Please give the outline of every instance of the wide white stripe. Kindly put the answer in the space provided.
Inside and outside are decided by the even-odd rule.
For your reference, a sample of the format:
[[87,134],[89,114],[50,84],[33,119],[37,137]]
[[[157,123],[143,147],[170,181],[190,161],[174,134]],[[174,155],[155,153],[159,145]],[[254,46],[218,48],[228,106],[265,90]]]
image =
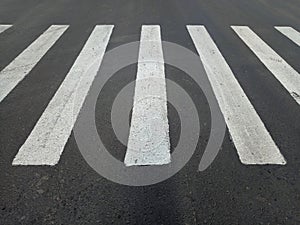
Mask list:
[[300,33],[296,30],[291,27],[276,26],[275,28],[279,31],[284,35],[286,36],[295,43],[299,46],[300,46]]
[[[13,165],[55,165],[58,161],[70,134],[81,108],[99,68],[103,58],[113,27],[109,25],[105,25],[103,26],[96,26],[75,62],[61,85],[32,131],[29,137],[20,149],[13,162]],[[75,97],[79,98],[75,102]],[[77,89],[80,83],[81,84],[79,89]]]
[[53,25],[48,29],[37,39],[17,57],[5,68],[0,72],[0,102],[9,94],[20,81],[24,79],[24,78],[34,67],[59,38],[66,30],[69,27],[66,25]]
[[221,53],[207,31],[204,26],[187,26],[189,32],[191,36],[202,61],[208,77],[211,84],[221,110],[223,114],[234,144],[236,148],[241,161],[244,164],[286,164],[285,160],[269,134],[260,118],[233,74],[229,66],[226,62]]
[[126,155],[124,162],[126,166],[141,165],[160,165],[170,163],[170,151],[169,128],[167,113],[167,101],[165,76],[163,54],[160,30],[160,26],[147,25],[149,26],[143,26],[141,34],[139,56],[133,108],[130,131]]
[[0,33],[1,33],[10,28],[12,25],[8,25],[0,24]]
[[300,103],[300,74],[295,70],[282,58],[258,36],[247,26],[232,26],[232,28],[237,34],[254,53],[260,60],[272,73],[277,79],[287,90],[299,105]]

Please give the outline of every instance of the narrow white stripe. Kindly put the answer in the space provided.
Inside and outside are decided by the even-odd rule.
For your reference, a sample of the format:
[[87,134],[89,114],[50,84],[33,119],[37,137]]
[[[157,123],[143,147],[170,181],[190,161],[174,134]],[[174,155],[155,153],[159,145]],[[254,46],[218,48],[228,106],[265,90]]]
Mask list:
[[221,53],[204,26],[187,26],[189,32],[191,36],[202,61],[212,87],[234,143],[241,161],[244,164],[286,164],[285,160],[269,134],[260,118],[233,74],[229,66],[226,62]]
[[10,28],[12,25],[8,25],[0,24],[0,33],[1,33]]
[[232,26],[232,28],[237,34],[254,53],[260,60],[272,73],[277,79],[286,89],[288,91],[298,104],[300,104],[300,74],[295,70],[282,58],[247,26]]
[[20,81],[24,79],[24,78],[34,67],[65,31],[69,27],[66,25],[53,25],[48,29],[37,39],[16,58],[5,68],[0,72],[0,102],[9,94]]
[[291,27],[287,27],[277,26],[275,28],[280,32],[291,40],[299,46],[300,46],[300,33],[296,30]]
[[160,165],[170,163],[171,159],[170,152],[169,129],[167,114],[167,103],[166,86],[164,66],[163,53],[161,40],[160,27],[152,25],[142,26],[139,55],[138,68],[136,80],[133,109],[127,150],[124,162],[126,166],[141,165]]
[[[13,165],[53,165],[57,164],[63,151],[65,145],[71,132],[77,117],[99,68],[101,64],[113,27],[109,25],[105,25],[103,26],[96,26],[75,62],[61,85],[32,131],[29,137],[20,149],[13,162]],[[80,89],[77,89],[79,84],[81,84]],[[75,97],[80,98],[75,101]]]

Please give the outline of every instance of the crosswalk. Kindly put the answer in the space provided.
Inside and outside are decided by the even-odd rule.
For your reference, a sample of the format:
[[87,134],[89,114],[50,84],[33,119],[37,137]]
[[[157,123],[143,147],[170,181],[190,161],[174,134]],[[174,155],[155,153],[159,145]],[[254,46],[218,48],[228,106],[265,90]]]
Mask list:
[[0,72],[0,102],[9,94],[20,81],[24,79],[26,75],[30,72],[46,53],[55,43],[59,38],[66,30],[69,26],[61,26],[53,25],[46,31],[36,40],[18,56],[5,68]]
[[[26,140],[20,148],[13,161],[12,165],[56,165],[59,161],[85,99],[101,65],[109,41],[114,29],[114,25],[96,25],[73,65]],[[160,25],[144,25],[141,29],[140,47],[132,116],[127,149],[124,162],[126,166],[149,165],[159,165],[171,163],[167,102],[167,91],[165,77],[165,69]],[[227,126],[241,163],[248,165],[261,165],[270,164],[285,165],[287,162],[247,96],[243,90],[215,42],[203,25],[188,25],[187,30],[202,62]],[[44,55],[49,51],[62,36],[69,27],[68,25],[52,25],[0,72],[0,111],[2,101],[26,76],[30,76],[30,71],[42,60]],[[231,26],[234,32],[256,56],[281,84],[284,89],[290,93],[291,97],[299,106],[300,102],[300,74],[254,32],[248,26]],[[276,26],[275,29],[298,46],[300,45],[300,33],[293,28]],[[0,33],[6,32],[13,25],[0,25]]]
[[284,164],[286,163],[284,159],[252,105],[236,79],[230,68],[210,36],[204,26],[189,26],[188,29],[194,42],[204,66],[225,120],[234,143],[239,155],[241,162],[245,164]]
[[[32,131],[25,143],[24,143],[13,161],[13,165],[55,165],[58,161],[69,136],[74,125],[73,116],[76,118],[92,83],[96,75],[106,49],[107,44],[113,28],[112,26],[97,26],[89,38],[74,64],[61,85]],[[80,94],[76,93],[79,83],[83,84],[79,90]],[[98,62],[90,68],[90,62]],[[75,101],[75,97],[82,98]]]
[[299,73],[295,70],[270,47],[252,31],[249,27],[239,26],[232,26],[232,28],[237,34],[244,42],[253,52],[260,60],[271,72],[277,79],[287,90],[292,96],[299,105],[300,101],[299,95],[300,91],[300,84]]

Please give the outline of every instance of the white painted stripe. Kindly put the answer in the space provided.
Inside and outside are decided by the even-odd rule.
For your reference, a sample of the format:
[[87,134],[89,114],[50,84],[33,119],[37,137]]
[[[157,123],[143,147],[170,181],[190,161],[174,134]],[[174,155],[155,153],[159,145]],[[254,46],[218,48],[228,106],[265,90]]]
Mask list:
[[[75,62],[61,85],[37,123],[26,141],[20,149],[13,162],[13,165],[53,165],[57,164],[59,160],[72,129],[89,90],[101,64],[113,27],[109,25],[105,25],[103,26],[96,26]],[[80,89],[77,89],[79,85],[80,83]]]
[[291,27],[276,26],[275,28],[280,32],[291,40],[299,46],[300,46],[300,32],[299,32]]
[[295,70],[282,58],[269,46],[247,26],[232,26],[232,28],[237,34],[244,42],[256,55],[260,60],[286,89],[291,95],[298,104],[300,104],[300,74]]
[[0,72],[0,102],[11,92],[20,81],[24,79],[24,78],[34,67],[54,44],[65,31],[69,27],[66,25],[53,25],[48,29],[37,39],[17,57],[5,68]]
[[189,32],[191,36],[202,61],[206,72],[225,120],[241,161],[244,164],[286,164],[284,157],[281,154],[254,108],[236,79],[229,66],[226,62],[221,53],[204,26],[187,26]]
[[152,25],[142,26],[140,42],[139,56],[133,107],[132,117],[127,150],[124,162],[126,166],[141,165],[157,165],[168,164],[171,160],[170,151],[169,128],[167,113],[167,103],[166,86],[163,53],[161,40],[160,27]]
[[12,25],[8,25],[0,24],[0,33],[1,33],[10,28]]

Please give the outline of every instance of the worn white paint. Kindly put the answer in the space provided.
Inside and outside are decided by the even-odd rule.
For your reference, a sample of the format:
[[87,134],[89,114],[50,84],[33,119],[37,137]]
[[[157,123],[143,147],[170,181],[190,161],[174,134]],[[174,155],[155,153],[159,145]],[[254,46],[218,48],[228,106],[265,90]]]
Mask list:
[[[13,162],[13,165],[53,165],[57,164],[63,151],[65,145],[68,139],[74,124],[95,77],[101,64],[113,27],[109,25],[104,25],[102,26],[96,26],[82,50],[63,82],[45,110],[26,141],[20,149]],[[80,89],[78,87],[80,83]]]
[[269,46],[247,26],[232,26],[232,28],[237,34],[252,51],[259,59],[277,79],[286,89],[298,104],[300,104],[300,74],[295,70],[282,58]]
[[286,162],[254,108],[236,79],[228,64],[226,62],[221,53],[204,26],[187,26],[189,32],[195,45],[201,59],[210,82],[227,125],[240,159],[243,164],[286,164]]
[[133,108],[130,131],[128,142],[127,150],[124,162],[126,166],[143,165],[157,165],[168,164],[171,160],[170,151],[169,128],[167,113],[167,103],[166,86],[163,53],[161,40],[160,27],[153,25],[149,25],[145,26],[142,26],[138,64],[138,69],[137,73]]
[[6,67],[0,72],[0,102],[11,92],[20,81],[24,79],[26,75],[30,72],[46,53],[55,43],[59,38],[66,30],[69,27],[66,25],[53,25],[48,29],[37,39],[27,48],[18,56]]

